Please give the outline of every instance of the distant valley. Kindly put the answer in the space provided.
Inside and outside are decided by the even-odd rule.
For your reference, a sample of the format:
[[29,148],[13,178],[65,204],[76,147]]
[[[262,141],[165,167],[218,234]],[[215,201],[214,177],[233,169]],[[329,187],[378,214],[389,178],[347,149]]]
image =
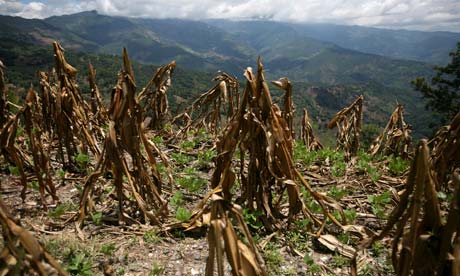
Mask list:
[[[123,47],[127,47],[130,55],[136,62],[139,86],[144,85],[157,65],[177,60],[178,72],[173,78],[171,101],[175,101],[173,95],[188,99],[210,87],[213,74],[219,69],[228,72],[243,80],[242,73],[247,66],[255,66],[257,57],[261,55],[268,79],[288,76],[294,84],[294,95],[298,112],[305,106],[309,109],[318,127],[322,127],[324,122],[341,107],[349,103],[359,94],[365,95],[365,123],[383,125],[397,102],[404,103],[407,113],[407,121],[414,125],[414,131],[418,136],[431,134],[426,127],[430,114],[424,111],[420,95],[412,89],[409,81],[419,76],[431,76],[433,64],[445,64],[449,59],[448,54],[460,39],[460,33],[436,32],[419,32],[388,30],[350,26],[294,24],[268,21],[236,21],[210,20],[203,22],[172,19],[147,19],[116,17],[101,15],[95,12],[85,12],[77,14],[51,17],[43,20],[4,16],[0,16],[0,57],[8,68],[7,75],[12,82],[24,86],[35,79],[34,72],[40,69],[48,69],[53,65],[51,42],[57,39],[66,49],[70,59],[80,70],[81,78],[84,84],[87,61],[95,63],[101,87],[108,88],[113,85],[120,62],[118,57]],[[273,90],[275,95],[280,91]]]

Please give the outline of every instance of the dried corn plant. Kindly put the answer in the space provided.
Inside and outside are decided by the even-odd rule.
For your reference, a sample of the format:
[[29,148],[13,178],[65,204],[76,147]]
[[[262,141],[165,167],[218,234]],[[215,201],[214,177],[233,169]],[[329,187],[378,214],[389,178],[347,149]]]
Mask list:
[[6,86],[4,78],[4,71],[5,67],[0,60],[0,112],[1,110],[0,119],[1,122],[0,127],[0,153],[6,161],[17,168],[19,173],[21,185],[23,186],[21,193],[21,197],[24,201],[26,195],[27,183],[27,177],[25,173],[25,166],[30,164],[26,158],[27,156],[16,144],[16,138],[20,115],[18,114],[11,116],[8,113],[8,106]]
[[49,156],[50,156],[51,143],[43,133],[42,126],[42,121],[39,98],[31,87],[27,94],[23,110],[19,113],[22,113],[24,118],[25,129],[29,139],[30,149],[33,159],[33,169],[39,185],[39,190],[42,203],[46,211],[47,205],[45,198],[45,189],[52,197],[53,201],[59,201],[52,178],[52,173]]
[[[210,219],[210,225],[208,234],[209,254],[207,261],[205,275],[209,276],[214,275],[217,265],[217,274],[220,276],[226,275],[224,272],[224,252],[231,267],[231,272],[233,276],[260,275],[268,275],[265,269],[263,260],[258,251],[247,226],[244,221],[241,207],[223,199],[218,193],[212,195],[212,201]],[[232,223],[236,221],[239,231],[247,242],[243,242],[243,239],[239,237]]]
[[144,102],[144,108],[145,116],[151,117],[151,125],[153,129],[161,129],[163,126],[169,115],[169,104],[167,96],[167,91],[171,85],[171,76],[176,66],[176,62],[172,60],[172,62],[157,69],[153,77],[137,96],[137,101],[140,103]]
[[314,135],[312,126],[311,125],[307,110],[305,109],[304,108],[303,113],[301,129],[301,139],[302,141],[305,145],[308,151],[316,151],[323,148],[323,146],[315,135]]
[[438,199],[434,179],[432,175],[429,160],[429,151],[426,140],[422,140],[418,145],[406,184],[398,205],[391,214],[386,225],[380,234],[371,239],[368,244],[384,237],[395,227],[392,249],[392,261],[397,275],[448,275],[456,268],[454,260],[456,244],[460,236],[460,186],[460,178],[458,169],[453,175],[453,181],[455,188],[448,212],[441,211],[441,203]]
[[411,134],[410,126],[405,123],[403,116],[403,106],[400,104],[398,104],[391,116],[386,126],[381,135],[378,136],[370,148],[370,153],[373,157],[380,153],[384,155],[389,155],[400,156],[405,159],[408,159],[411,153]]
[[[51,146],[51,142],[42,132],[42,120],[39,99],[34,90],[30,87],[26,97],[24,106],[19,110],[15,116],[10,119],[0,133],[0,141],[2,144],[1,151],[5,159],[15,166],[18,170],[21,182],[23,188],[21,194],[22,199],[24,200],[28,181],[25,171],[26,167],[32,169],[39,185],[39,190],[42,204],[46,211],[47,205],[45,198],[45,190],[51,195],[54,202],[59,201],[52,179],[52,174],[49,155]],[[17,134],[19,122],[22,118],[25,131],[28,137],[28,150],[18,147],[18,139]],[[32,160],[29,160],[28,155],[32,155]]]
[[21,115],[21,111],[8,120],[4,125],[0,133],[0,151],[6,161],[16,167],[18,171],[20,178],[20,182],[23,187],[21,191],[21,197],[23,201],[25,200],[27,188],[27,177],[25,173],[25,167],[29,167],[30,161],[29,162],[27,156],[16,144],[16,139],[19,121]]
[[[56,64],[56,73],[57,83],[52,83],[49,75],[45,73],[40,73],[40,80],[43,103],[43,111],[48,131],[53,132],[58,138],[58,150],[61,161],[64,166],[75,167],[75,162],[74,157],[78,151],[86,153],[90,150],[96,158],[101,154],[99,149],[90,124],[89,114],[91,114],[90,106],[83,99],[75,81],[76,69],[66,62],[63,49],[56,41],[53,44]],[[54,119],[54,123],[49,120]]]
[[[238,147],[240,151],[240,176],[242,187],[241,196],[236,200],[251,210],[257,210],[262,214],[260,217],[268,231],[273,231],[282,227],[281,222],[283,218],[292,217],[302,211],[305,215],[310,216],[317,225],[321,225],[321,221],[312,214],[304,205],[300,197],[298,181],[310,192],[324,210],[324,217],[330,217],[335,223],[340,224],[327,210],[327,206],[331,206],[341,212],[341,208],[329,198],[323,196],[313,191],[300,173],[296,170],[292,156],[292,138],[288,127],[277,105],[272,104],[271,96],[263,75],[263,68],[259,58],[257,75],[253,74],[251,69],[246,70],[247,86],[242,97],[238,111],[229,123],[224,131],[217,140],[216,147],[218,155],[215,160],[216,166],[211,182],[213,188],[222,185],[224,200],[230,200],[232,196],[229,191],[236,178],[235,173],[232,168],[232,157]],[[281,205],[288,202],[288,214],[283,213]],[[272,195],[276,194],[276,198]]]
[[45,249],[29,231],[20,226],[18,222],[9,214],[1,198],[0,199],[0,216],[1,232],[3,236],[3,247],[0,252],[0,275],[69,275],[50,254]]
[[437,189],[441,188],[448,189],[449,183],[449,179],[455,169],[460,168],[460,111],[454,118],[450,124],[439,129],[432,140],[428,143],[432,146],[432,153],[430,161],[432,168],[435,168],[434,173],[437,183]]
[[[206,275],[213,275],[216,263],[218,275],[224,275],[223,266],[223,257],[224,251],[231,267],[233,275],[266,275],[262,259],[259,255],[246,225],[243,219],[240,206],[232,203],[232,188],[235,184],[237,176],[232,159],[237,149],[240,150],[240,177],[242,185],[241,196],[236,200],[251,210],[256,210],[262,214],[259,218],[263,221],[265,228],[271,232],[282,228],[282,220],[287,217],[291,218],[300,212],[305,216],[310,218],[320,228],[318,236],[324,228],[325,219],[328,218],[337,225],[342,226],[331,213],[330,208],[336,210],[344,217],[341,207],[330,198],[314,191],[296,168],[292,158],[292,137],[286,122],[277,106],[272,104],[270,93],[267,84],[264,79],[262,64],[259,57],[257,75],[253,75],[251,67],[246,70],[247,85],[238,107],[237,111],[218,138],[216,144],[217,156],[214,160],[215,168],[211,180],[211,186],[213,190],[198,203],[196,210],[190,221],[182,226],[189,230],[203,225],[210,224],[208,238],[210,253],[207,264]],[[319,218],[306,207],[300,197],[299,187],[296,181],[305,187],[322,208],[324,217]],[[244,239],[239,238],[231,222],[237,222]],[[281,205],[287,202],[288,208],[288,214],[284,214]],[[278,198],[273,198],[274,191],[278,194]],[[211,197],[211,204],[206,204]],[[287,190],[287,200],[284,194]],[[245,159],[247,153],[249,157]]]
[[107,111],[102,99],[99,89],[96,83],[96,71],[90,62],[88,67],[89,71],[89,83],[91,92],[90,95],[90,105],[92,113],[93,118],[92,119],[96,124],[97,126],[101,126],[105,124],[108,120]]
[[[201,95],[182,113],[176,116],[173,120],[173,122],[182,121],[182,128],[176,135],[184,134],[185,135],[189,129],[195,129],[204,128],[216,135],[221,128],[222,120],[222,114],[225,114],[226,118],[226,124],[236,112],[239,103],[238,80],[234,77],[223,72],[215,77],[213,81],[217,81],[216,85]],[[196,110],[198,110],[198,115],[194,114]]]
[[4,71],[5,67],[0,59],[0,129],[1,129],[8,119],[8,103],[7,90],[4,75]]
[[[117,85],[113,90],[109,113],[109,127],[104,144],[103,153],[99,158],[94,172],[87,177],[81,198],[77,224],[77,229],[81,227],[87,214],[93,208],[92,195],[96,182],[107,170],[111,170],[118,203],[118,216],[120,224],[132,220],[138,211],[142,216],[141,221],[148,223],[161,224],[160,220],[167,214],[167,203],[161,196],[161,179],[155,161],[153,145],[145,136],[142,109],[137,100],[135,94],[134,74],[125,48],[123,54],[124,69],[120,72]],[[144,162],[146,158],[152,174],[149,174]],[[145,149],[147,158],[142,154],[141,146]],[[126,213],[127,209],[131,212],[131,217]],[[127,184],[123,182],[126,177]]]
[[281,89],[285,91],[285,93],[283,101],[283,105],[282,116],[287,123],[287,125],[291,134],[292,139],[295,139],[295,135],[293,125],[294,113],[295,111],[292,99],[292,85],[289,80],[289,79],[285,77],[286,78],[281,78],[277,81],[272,81],[272,85],[273,84]]
[[362,120],[362,114],[363,96],[359,96],[352,104],[338,112],[332,119],[329,123],[328,126],[329,129],[336,127],[338,128],[337,141],[337,149],[340,149],[344,151],[345,157],[346,160],[350,160],[351,157],[356,155],[360,146],[360,136]]

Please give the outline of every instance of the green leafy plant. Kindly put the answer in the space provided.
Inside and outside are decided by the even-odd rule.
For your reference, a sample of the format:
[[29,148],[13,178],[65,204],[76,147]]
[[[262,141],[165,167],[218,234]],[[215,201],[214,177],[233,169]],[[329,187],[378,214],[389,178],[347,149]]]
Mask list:
[[155,261],[152,263],[152,267],[148,275],[150,276],[154,276],[163,275],[163,274],[165,270],[164,266],[160,264]]
[[207,186],[207,181],[201,178],[194,176],[187,176],[185,177],[180,177],[177,181],[178,184],[182,187],[193,193],[199,192],[200,191]]
[[61,168],[57,170],[57,173],[59,177],[63,179],[65,176],[67,172],[63,169]]
[[181,153],[172,153],[171,157],[177,164],[181,165],[185,165],[189,163],[192,159],[189,155]]
[[258,218],[262,215],[262,212],[260,210],[256,210],[254,211],[248,208],[244,208],[243,211],[243,216],[246,223],[249,227],[255,230],[256,230],[260,229],[263,225],[262,221]]
[[368,201],[371,205],[372,209],[372,212],[379,218],[385,218],[386,216],[385,210],[385,206],[391,202],[391,195],[390,191],[385,191],[384,193],[377,195],[369,195],[368,197]]
[[100,250],[104,255],[111,256],[116,249],[115,244],[111,243],[103,245],[102,245]]
[[343,198],[345,196],[349,194],[349,192],[348,191],[344,189],[340,189],[335,186],[332,186],[330,190],[329,190],[327,194],[333,198],[337,200],[339,200]]
[[159,235],[158,231],[154,230],[148,230],[144,232],[143,238],[144,242],[148,243],[149,244],[155,244],[159,243],[162,239]]
[[351,224],[355,222],[357,215],[357,213],[355,209],[348,209],[350,210],[345,210],[343,211],[347,222],[349,224]]
[[100,212],[95,212],[97,213],[92,213],[91,215],[92,221],[93,221],[95,225],[101,225],[103,216],[104,215]]
[[34,190],[39,190],[39,185],[38,181],[35,180],[30,183],[30,187]]
[[336,162],[332,165],[331,170],[332,175],[336,177],[341,177],[345,175],[346,171],[347,164],[343,161],[339,161],[337,162]]
[[264,250],[264,254],[268,271],[271,272],[270,275],[282,275],[281,266],[284,262],[284,259],[280,253],[279,249],[275,243],[271,242],[268,242]]
[[183,193],[179,191],[178,191],[173,194],[174,195],[170,198],[170,202],[172,206],[177,207],[182,206],[184,203]]
[[310,165],[315,161],[317,156],[317,152],[315,151],[308,151],[306,147],[302,142],[298,141],[297,140],[294,147],[294,151],[293,153],[294,159],[296,162],[300,162],[305,165]]
[[321,272],[321,267],[317,264],[316,264],[314,260],[310,255],[306,254],[305,254],[303,259],[304,263],[308,265],[309,271],[312,273],[317,273]]
[[190,141],[191,140],[185,140],[185,141],[181,143],[179,147],[181,147],[179,148],[185,151],[188,151],[193,150],[196,146],[196,142],[194,140]]
[[189,220],[190,219],[192,214],[191,213],[190,211],[182,207],[178,207],[176,211],[176,219],[181,222],[185,222]]
[[71,255],[69,259],[68,258],[69,265],[67,266],[67,270],[70,274],[74,275],[83,276],[89,276],[93,275],[92,270],[92,261],[83,253],[79,253],[75,255]]
[[216,155],[216,153],[214,150],[210,149],[209,149],[199,154],[198,157],[198,166],[201,167],[205,167],[209,165],[213,160],[213,159]]
[[77,163],[81,172],[87,171],[88,168],[87,167],[90,162],[90,158],[87,154],[80,152],[78,152],[75,156],[75,160]]
[[388,164],[388,167],[391,173],[395,175],[400,175],[405,172],[408,168],[409,165],[407,161],[398,156],[396,157],[391,156],[390,160]]
[[48,210],[48,216],[52,218],[59,218],[67,212],[73,210],[75,210],[77,207],[74,203],[70,201],[66,201],[56,206],[56,208]]
[[158,146],[162,145],[164,142],[163,138],[160,136],[155,136],[151,138],[151,141]]
[[14,166],[8,166],[9,173],[12,175],[20,176],[19,175],[19,171],[18,167]]
[[350,261],[342,255],[336,254],[332,257],[332,265],[335,267],[344,267],[349,265]]

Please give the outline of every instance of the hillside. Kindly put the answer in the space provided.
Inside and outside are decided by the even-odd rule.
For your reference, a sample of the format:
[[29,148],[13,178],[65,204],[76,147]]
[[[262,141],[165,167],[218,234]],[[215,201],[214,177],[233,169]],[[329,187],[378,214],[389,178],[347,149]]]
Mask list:
[[425,62],[438,65],[445,65],[449,60],[447,53],[455,50],[456,43],[460,40],[460,33],[446,32],[429,32],[402,30],[383,29],[357,26],[346,26],[327,24],[292,24],[291,26],[301,33],[310,37],[323,41],[333,43],[341,47],[367,53],[380,55],[400,59],[404,59]]
[[[41,20],[33,20],[7,16],[0,16],[1,58],[6,59],[7,66],[14,60],[9,76],[18,84],[30,82],[34,72],[44,66],[49,68],[49,59],[43,58],[35,52],[46,51],[51,55],[50,50],[45,50],[53,39],[59,40],[65,48],[76,54],[75,64],[81,68],[87,68],[85,62],[90,59],[98,60],[95,55],[107,56],[118,55],[123,47],[127,47],[134,60],[144,64],[163,64],[176,59],[179,68],[197,76],[203,71],[212,72],[200,82],[188,82],[175,77],[180,84],[172,87],[181,91],[200,91],[211,86],[210,77],[218,70],[223,70],[240,78],[244,69],[248,66],[254,66],[257,55],[261,55],[269,80],[288,76],[298,89],[294,91],[300,94],[296,103],[300,111],[304,107],[315,110],[324,110],[324,117],[329,116],[335,112],[325,100],[332,95],[340,102],[347,102],[359,94],[367,96],[366,104],[372,113],[368,122],[382,125],[398,101],[406,106],[408,119],[414,126],[414,130],[417,135],[426,135],[430,133],[423,122],[431,116],[423,110],[423,104],[410,85],[410,80],[420,76],[430,76],[432,66],[419,62],[393,59],[378,55],[368,54],[340,47],[335,44],[318,40],[307,35],[296,26],[287,23],[256,21],[209,21],[205,22],[171,19],[141,19],[105,16],[92,11],[63,16],[56,16]],[[98,69],[104,83],[102,87],[110,87],[110,81],[104,77],[118,70],[117,63],[103,62]],[[323,91],[330,91],[311,100],[306,92],[309,86],[321,87]],[[188,92],[180,92],[179,96],[189,98]],[[146,65],[146,73],[156,67]],[[313,111],[311,115],[320,115],[320,112]],[[35,49],[35,44],[46,48]],[[331,91],[344,91],[339,93]]]

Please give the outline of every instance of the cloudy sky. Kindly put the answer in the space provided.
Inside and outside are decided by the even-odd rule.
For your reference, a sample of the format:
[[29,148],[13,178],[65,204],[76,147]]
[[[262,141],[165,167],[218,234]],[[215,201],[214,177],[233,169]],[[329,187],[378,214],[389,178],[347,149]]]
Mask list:
[[200,19],[209,18],[241,19],[248,18],[262,18],[280,21],[303,22],[322,22],[330,23],[404,29],[429,30],[440,30],[460,32],[460,0],[382,0],[378,1],[358,0],[249,0],[160,0],[84,0],[80,1],[70,0],[0,0],[0,14],[16,15],[28,18],[43,18],[55,15],[68,14],[88,10],[96,10],[102,14],[136,17]]

